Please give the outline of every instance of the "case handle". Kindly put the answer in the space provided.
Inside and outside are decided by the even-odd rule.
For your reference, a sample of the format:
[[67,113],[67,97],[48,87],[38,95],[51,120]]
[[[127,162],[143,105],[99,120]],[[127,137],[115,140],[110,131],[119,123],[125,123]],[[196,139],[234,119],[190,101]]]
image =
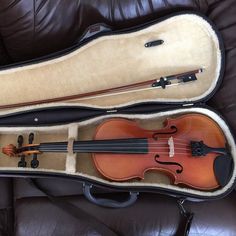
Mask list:
[[122,208],[130,206],[135,203],[138,197],[139,193],[137,192],[129,192],[129,196],[128,200],[124,201],[125,202],[120,202],[115,200],[109,199],[99,198],[95,198],[91,193],[91,189],[93,185],[85,183],[83,185],[83,191],[84,195],[87,199],[88,200],[93,203],[100,206],[104,207],[113,208]]

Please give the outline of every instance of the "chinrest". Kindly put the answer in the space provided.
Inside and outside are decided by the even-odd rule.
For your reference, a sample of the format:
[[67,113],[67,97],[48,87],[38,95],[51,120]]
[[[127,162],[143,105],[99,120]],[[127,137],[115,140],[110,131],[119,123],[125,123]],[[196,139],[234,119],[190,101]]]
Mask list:
[[234,165],[232,157],[229,155],[223,155],[216,157],[216,158],[214,162],[214,171],[216,178],[219,183],[221,187],[224,187],[229,181],[232,175]]

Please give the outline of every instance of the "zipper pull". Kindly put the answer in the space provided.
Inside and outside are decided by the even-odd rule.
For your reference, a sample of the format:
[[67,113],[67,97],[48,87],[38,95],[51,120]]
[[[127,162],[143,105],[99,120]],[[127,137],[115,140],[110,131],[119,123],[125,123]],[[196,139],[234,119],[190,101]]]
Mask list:
[[183,198],[182,198],[177,201],[180,211],[182,217],[181,217],[179,226],[175,235],[188,236],[190,231],[191,226],[194,214],[194,213],[191,212],[186,210],[186,208],[184,206],[185,199]]

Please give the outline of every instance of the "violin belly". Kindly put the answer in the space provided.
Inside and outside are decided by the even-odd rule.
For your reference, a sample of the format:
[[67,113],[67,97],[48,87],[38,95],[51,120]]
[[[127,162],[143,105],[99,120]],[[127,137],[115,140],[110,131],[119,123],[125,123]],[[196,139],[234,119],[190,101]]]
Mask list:
[[[186,162],[189,164],[181,166],[183,169],[181,173],[176,172],[181,168],[176,165],[172,165],[164,164],[169,162],[168,157],[163,158],[159,158],[163,164],[156,163],[154,156],[149,154],[145,155],[127,154],[128,155],[110,154],[96,154],[94,160],[96,167],[101,174],[110,180],[117,181],[124,181],[134,179],[136,178],[143,179],[146,171],[153,169],[162,173],[170,177],[170,178],[174,184],[181,184],[197,189],[208,190],[217,188],[219,185],[215,177],[213,168],[213,164],[215,156],[214,154],[202,159],[198,159],[191,157],[184,157],[189,160]],[[183,157],[179,156],[181,157],[176,157],[176,162],[180,158],[183,162]]]
[[124,138],[135,138],[140,137],[148,139],[148,154],[123,154],[93,153],[93,159],[96,167],[101,174],[110,180],[117,181],[124,181],[136,178],[143,179],[146,171],[153,169],[169,176],[175,186],[179,184],[197,189],[206,190],[217,189],[219,185],[214,172],[214,162],[216,157],[220,155],[219,153],[209,153],[205,155],[197,156],[193,156],[190,143],[192,141],[199,142],[203,140],[206,145],[217,148],[225,146],[225,138],[217,124],[208,117],[197,114],[184,115],[174,119],[167,119],[163,129],[156,131],[145,130],[139,127],[136,122],[123,119],[112,119],[100,125],[96,131],[95,139]]
[[152,169],[154,162],[153,163],[154,158],[150,158],[150,154],[143,155],[135,154],[121,154],[123,155],[115,154],[95,154],[94,156],[94,160],[96,167],[101,174],[107,178],[114,181],[123,181],[137,178],[142,179],[144,178],[144,174],[148,169]]

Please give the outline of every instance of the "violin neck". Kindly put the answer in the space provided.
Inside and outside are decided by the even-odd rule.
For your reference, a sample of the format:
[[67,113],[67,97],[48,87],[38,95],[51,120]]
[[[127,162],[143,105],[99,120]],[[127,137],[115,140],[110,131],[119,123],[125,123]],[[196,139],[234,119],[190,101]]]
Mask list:
[[[74,141],[73,146],[73,152],[76,153],[118,153],[125,154],[123,153],[130,154],[144,154],[148,153],[148,140],[145,138],[131,138],[129,139],[100,140],[82,141]],[[38,146],[38,150],[41,152],[63,152],[63,153],[67,152],[68,142],[54,142],[52,143],[42,143]]]

